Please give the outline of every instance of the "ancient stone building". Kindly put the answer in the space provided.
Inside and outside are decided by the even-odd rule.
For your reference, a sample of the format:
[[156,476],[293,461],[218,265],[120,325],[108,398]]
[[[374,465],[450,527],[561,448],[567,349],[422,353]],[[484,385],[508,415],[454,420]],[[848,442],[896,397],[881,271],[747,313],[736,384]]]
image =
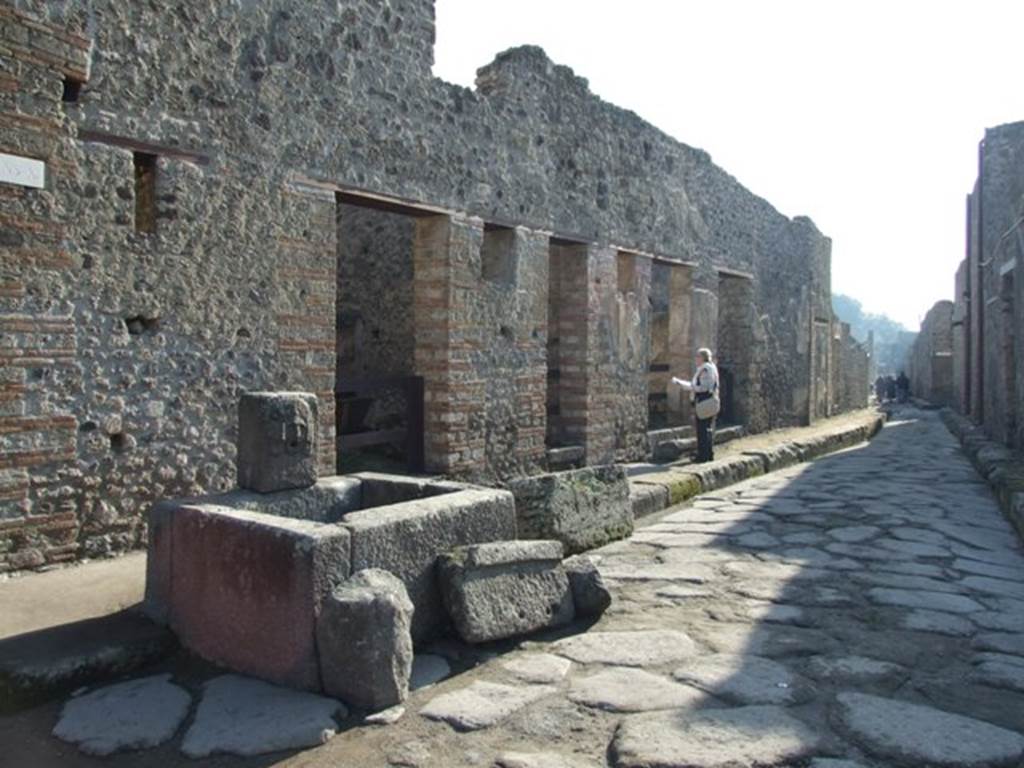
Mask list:
[[992,438],[1018,448],[1024,444],[1024,426],[1020,415],[1024,410],[1024,381],[1018,373],[1024,356],[1024,310],[1021,275],[1018,270],[1024,256],[1024,121],[988,129],[979,147],[979,175],[967,205],[967,256],[956,272],[952,328],[953,391],[960,410],[985,429]]
[[665,403],[669,375],[689,372],[697,346],[719,351],[727,419],[756,430],[807,423],[856,400],[836,396],[834,372],[840,363],[830,305],[830,243],[807,218],[787,219],[696,150],[590,93],[586,81],[529,46],[505,52],[480,70],[473,91],[432,77],[433,0],[345,0],[315,7],[292,0],[151,3],[87,0],[8,0],[0,11],[0,152],[4,153],[0,197],[0,569],[15,569],[137,546],[143,512],[153,499],[225,489],[233,484],[237,400],[251,389],[306,390],[320,397],[320,470],[331,472],[346,455],[382,440],[414,469],[497,482],[562,464],[593,464],[646,457],[649,427],[687,422],[688,414]]
[[910,380],[911,395],[937,405],[953,405],[955,399],[953,383],[953,353],[954,343],[953,322],[954,306],[952,301],[944,300],[938,302],[929,310],[921,324],[921,328],[910,349],[905,372]]

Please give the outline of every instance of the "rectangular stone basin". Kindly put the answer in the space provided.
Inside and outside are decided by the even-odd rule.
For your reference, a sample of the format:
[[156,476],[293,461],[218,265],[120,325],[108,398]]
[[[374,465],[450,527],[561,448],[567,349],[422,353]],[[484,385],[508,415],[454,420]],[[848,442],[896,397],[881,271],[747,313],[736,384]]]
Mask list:
[[437,556],[459,545],[516,539],[516,517],[511,492],[451,482],[372,473],[323,478],[310,488],[266,494],[238,491],[205,497],[161,502],[150,511],[146,595],[148,615],[174,629],[183,645],[207,660],[278,683],[316,691],[321,687],[315,640],[315,622],[323,599],[333,587],[360,569],[382,567],[402,579],[414,604],[413,635],[419,641],[442,634],[448,623],[434,574]]

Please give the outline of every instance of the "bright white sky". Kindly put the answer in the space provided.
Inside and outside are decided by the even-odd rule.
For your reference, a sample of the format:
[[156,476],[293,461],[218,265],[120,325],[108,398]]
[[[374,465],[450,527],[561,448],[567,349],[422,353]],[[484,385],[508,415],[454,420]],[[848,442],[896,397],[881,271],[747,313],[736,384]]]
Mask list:
[[524,44],[540,45],[556,63],[568,65],[590,82],[591,90],[603,99],[630,109],[684,143],[707,150],[715,162],[788,216],[809,215],[833,242],[833,290],[857,297],[868,311],[883,312],[916,330],[925,312],[937,299],[952,298],[954,272],[963,255],[965,198],[977,174],[977,145],[986,127],[1024,119],[1023,47],[1024,2],[1017,0],[497,0],[436,0],[437,34],[435,75],[471,87],[477,70],[506,48]]

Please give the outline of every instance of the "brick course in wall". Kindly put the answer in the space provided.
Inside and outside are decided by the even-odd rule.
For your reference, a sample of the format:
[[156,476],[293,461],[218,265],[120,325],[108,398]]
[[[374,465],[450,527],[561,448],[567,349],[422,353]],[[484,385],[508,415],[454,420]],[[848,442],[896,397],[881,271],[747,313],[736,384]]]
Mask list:
[[[300,14],[280,0],[212,6],[204,0],[156,4],[94,0],[15,0],[0,9],[0,151],[45,161],[44,190],[0,184],[0,567],[9,570],[136,547],[145,539],[143,512],[156,499],[224,490],[234,483],[235,409],[240,392],[255,389],[304,389],[320,397],[319,467],[329,472],[336,462],[334,392],[338,368],[339,250],[338,196],[364,196],[375,205],[411,210],[412,287],[405,294],[413,320],[413,343],[396,352],[425,380],[426,446],[430,470],[489,481],[542,471],[551,445],[580,445],[589,464],[645,457],[650,389],[664,384],[650,375],[655,273],[667,278],[669,372],[689,375],[696,346],[730,347],[735,322],[750,330],[754,350],[743,349],[748,427],[785,426],[828,414],[813,408],[814,372],[831,364],[813,340],[813,320],[828,303],[828,242],[808,219],[787,219],[743,187],[708,157],[591,94],[585,81],[532,47],[509,50],[480,70],[476,90],[457,87],[432,77],[434,18],[432,0],[370,4],[345,0],[317,14]],[[720,311],[718,275],[723,268],[751,276],[740,320]]]

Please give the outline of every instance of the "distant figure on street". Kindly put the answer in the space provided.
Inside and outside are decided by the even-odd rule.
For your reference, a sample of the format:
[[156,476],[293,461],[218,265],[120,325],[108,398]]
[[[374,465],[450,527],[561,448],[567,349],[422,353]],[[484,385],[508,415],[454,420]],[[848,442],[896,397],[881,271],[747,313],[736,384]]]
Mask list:
[[898,396],[898,401],[901,403],[906,403],[909,398],[910,383],[908,378],[905,373],[901,371],[896,381]]
[[691,382],[673,377],[672,381],[690,392],[695,408],[696,427],[698,448],[696,462],[703,463],[713,461],[713,427],[720,407],[719,392],[719,372],[713,361],[712,352],[706,348],[702,348],[697,351],[696,364],[697,368]]
[[877,401],[880,403],[884,402],[886,394],[886,380],[884,376],[879,375],[874,382],[874,388]]
[[887,400],[891,401],[895,401],[897,396],[897,387],[896,380],[893,376],[889,375],[886,380],[886,392]]

